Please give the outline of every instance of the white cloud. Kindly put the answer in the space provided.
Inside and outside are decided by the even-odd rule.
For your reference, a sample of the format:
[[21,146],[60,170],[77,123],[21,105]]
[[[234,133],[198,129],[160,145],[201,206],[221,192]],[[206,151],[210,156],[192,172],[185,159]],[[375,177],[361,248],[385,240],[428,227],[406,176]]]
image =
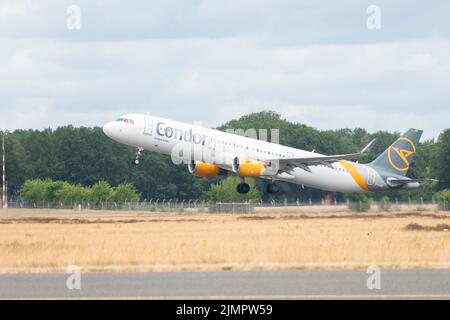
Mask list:
[[0,4],[0,19],[5,19],[19,17],[23,17],[32,10],[36,10],[39,6],[37,4],[32,2],[33,1],[25,1],[19,2],[21,1],[7,0],[3,0]]
[[[1,66],[4,71],[0,76],[1,92],[14,107],[16,101],[31,101],[38,96],[52,102],[52,108],[72,112],[75,106],[79,112],[85,112],[88,119],[92,113],[135,106],[138,110],[170,115],[189,120],[203,120],[210,123],[222,122],[232,117],[228,109],[232,105],[243,111],[256,111],[265,108],[312,105],[322,109],[318,113],[324,119],[337,112],[336,106],[347,106],[364,105],[366,109],[389,113],[393,108],[400,112],[422,115],[425,107],[417,103],[430,101],[445,114],[448,93],[446,88],[450,85],[450,43],[447,39],[420,40],[398,43],[347,45],[321,45],[294,47],[270,47],[248,37],[214,39],[181,39],[114,42],[69,42],[22,40],[10,47],[5,62]],[[337,127],[348,125],[343,118],[336,122],[335,116],[330,123]],[[373,122],[368,117],[360,119],[361,126],[370,126]],[[45,119],[38,124],[45,125]]]
[[[438,129],[448,127],[448,112],[442,111],[432,112],[425,114],[416,114],[393,109],[392,111],[380,110],[363,105],[349,106],[343,106],[339,105],[333,106],[311,106],[282,106],[278,109],[283,116],[292,121],[304,123],[323,130],[344,127],[353,129],[356,128],[364,128],[371,132],[375,132],[381,130],[404,132],[411,128],[415,128],[424,130],[424,139],[430,139],[438,136],[442,130]],[[339,122],[339,126],[335,125]]]

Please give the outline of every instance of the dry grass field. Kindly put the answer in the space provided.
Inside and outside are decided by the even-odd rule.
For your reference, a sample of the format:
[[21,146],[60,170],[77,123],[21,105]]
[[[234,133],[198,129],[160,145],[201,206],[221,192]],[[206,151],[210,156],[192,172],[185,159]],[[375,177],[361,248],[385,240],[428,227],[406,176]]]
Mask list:
[[247,270],[277,269],[364,268],[375,263],[380,267],[399,268],[429,267],[436,268],[450,267],[450,214],[442,212],[388,214],[374,213],[352,214],[347,212],[264,214],[219,214],[122,212],[55,210],[12,210],[0,211],[0,273],[65,271],[68,265],[78,265],[85,271]]

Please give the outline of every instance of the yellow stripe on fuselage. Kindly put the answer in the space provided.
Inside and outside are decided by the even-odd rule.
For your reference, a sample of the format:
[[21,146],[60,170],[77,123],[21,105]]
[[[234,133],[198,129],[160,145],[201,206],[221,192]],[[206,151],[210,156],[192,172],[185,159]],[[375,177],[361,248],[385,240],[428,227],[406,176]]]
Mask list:
[[350,174],[354,180],[359,186],[359,187],[365,191],[369,191],[369,189],[364,179],[360,173],[355,166],[351,163],[345,160],[340,160],[339,162]]

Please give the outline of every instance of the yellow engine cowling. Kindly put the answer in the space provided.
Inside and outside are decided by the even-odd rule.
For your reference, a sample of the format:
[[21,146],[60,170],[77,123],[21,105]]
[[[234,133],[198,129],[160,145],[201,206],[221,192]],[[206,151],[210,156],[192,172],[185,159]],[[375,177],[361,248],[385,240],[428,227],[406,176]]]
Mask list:
[[224,172],[221,168],[214,164],[196,161],[191,161],[191,162],[188,166],[189,172],[197,176],[204,177],[213,177],[224,174]]
[[243,159],[236,157],[233,162],[232,171],[238,175],[244,177],[254,177],[265,176],[274,174],[270,168],[266,167],[265,163],[261,161],[249,159]]

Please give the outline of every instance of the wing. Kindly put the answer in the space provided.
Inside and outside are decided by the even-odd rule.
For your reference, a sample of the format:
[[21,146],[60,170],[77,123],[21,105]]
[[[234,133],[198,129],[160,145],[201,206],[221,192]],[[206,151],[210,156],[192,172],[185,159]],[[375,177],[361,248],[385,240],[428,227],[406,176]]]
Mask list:
[[413,179],[405,178],[401,179],[393,178],[387,178],[386,182],[387,180],[388,185],[394,186],[398,186],[410,183],[414,183],[416,182],[420,183],[426,181],[434,182],[438,182],[438,180],[434,179],[425,178],[419,179]]
[[340,155],[320,156],[316,157],[294,158],[284,158],[267,160],[266,162],[272,163],[273,162],[278,163],[279,171],[287,172],[297,167],[305,170],[311,172],[309,166],[322,165],[332,167],[331,164],[340,160],[352,160],[359,159],[364,156],[368,153],[375,142],[374,138],[369,144],[358,153],[344,154]]

